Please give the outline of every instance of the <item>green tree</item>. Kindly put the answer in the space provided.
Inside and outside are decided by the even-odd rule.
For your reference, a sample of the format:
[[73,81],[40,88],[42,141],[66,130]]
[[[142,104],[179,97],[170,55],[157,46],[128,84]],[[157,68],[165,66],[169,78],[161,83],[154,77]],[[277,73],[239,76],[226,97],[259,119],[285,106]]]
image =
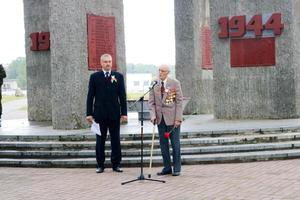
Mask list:
[[25,89],[27,88],[26,69],[26,62],[25,57],[18,57],[18,58],[14,60],[8,65],[7,72],[7,78],[10,79],[16,79],[19,88],[20,87],[21,89]]
[[[158,73],[158,66],[150,64],[136,64],[128,63],[127,66],[127,73],[151,73],[153,77],[157,77]],[[171,74],[174,78],[175,76],[175,66],[173,65],[170,66]]]

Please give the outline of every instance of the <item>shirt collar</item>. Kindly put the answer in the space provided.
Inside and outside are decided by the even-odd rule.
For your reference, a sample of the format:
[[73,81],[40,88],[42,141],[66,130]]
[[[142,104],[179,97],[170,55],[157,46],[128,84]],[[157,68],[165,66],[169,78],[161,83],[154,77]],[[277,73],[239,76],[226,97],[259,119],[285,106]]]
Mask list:
[[161,84],[163,81],[164,85],[165,86],[168,79],[168,76],[164,81],[160,80]]
[[107,72],[108,72],[109,77],[111,74],[111,70],[108,71],[102,70],[105,76],[106,71]]

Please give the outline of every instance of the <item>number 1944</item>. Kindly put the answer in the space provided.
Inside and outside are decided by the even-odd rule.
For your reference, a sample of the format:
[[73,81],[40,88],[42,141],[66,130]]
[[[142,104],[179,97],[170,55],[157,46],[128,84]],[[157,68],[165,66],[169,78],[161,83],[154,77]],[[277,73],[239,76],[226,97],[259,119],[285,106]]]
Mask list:
[[273,13],[267,20],[264,24],[263,22],[263,18],[261,14],[258,14],[253,16],[247,24],[246,19],[246,15],[234,16],[229,19],[229,17],[220,17],[218,21],[220,28],[220,32],[218,33],[218,37],[223,39],[228,37],[233,38],[243,37],[247,31],[252,31],[255,33],[255,37],[259,37],[263,35],[262,34],[263,30],[269,30],[273,31],[274,35],[277,36],[281,35],[282,31],[283,31],[284,25],[281,21],[281,13]]

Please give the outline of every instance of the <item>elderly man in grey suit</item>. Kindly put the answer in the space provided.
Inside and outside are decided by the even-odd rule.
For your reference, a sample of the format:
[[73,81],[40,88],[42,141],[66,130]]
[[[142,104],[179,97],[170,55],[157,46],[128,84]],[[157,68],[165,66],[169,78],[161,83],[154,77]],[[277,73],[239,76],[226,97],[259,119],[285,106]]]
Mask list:
[[[161,172],[158,172],[157,175],[164,175],[171,174],[174,176],[179,176],[181,171],[181,164],[180,141],[180,127],[182,120],[182,114],[183,110],[182,105],[183,97],[180,83],[178,80],[168,77],[170,70],[168,65],[161,65],[159,68],[159,78],[157,81],[157,83],[152,90],[149,95],[149,103],[151,119],[151,122],[158,125],[159,138],[160,142],[160,146],[163,159],[163,163],[164,167]],[[173,172],[172,169],[172,165],[170,157],[169,148],[169,143],[168,138],[170,138],[172,147],[173,165]]]

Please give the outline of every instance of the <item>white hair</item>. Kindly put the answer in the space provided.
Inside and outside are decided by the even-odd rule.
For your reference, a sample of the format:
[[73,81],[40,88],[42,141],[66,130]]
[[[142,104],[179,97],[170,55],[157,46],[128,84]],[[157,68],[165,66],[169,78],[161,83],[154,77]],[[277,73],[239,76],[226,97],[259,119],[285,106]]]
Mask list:
[[169,72],[170,72],[170,68],[169,65],[165,64],[163,64],[159,66],[159,69],[163,68],[167,70]]

